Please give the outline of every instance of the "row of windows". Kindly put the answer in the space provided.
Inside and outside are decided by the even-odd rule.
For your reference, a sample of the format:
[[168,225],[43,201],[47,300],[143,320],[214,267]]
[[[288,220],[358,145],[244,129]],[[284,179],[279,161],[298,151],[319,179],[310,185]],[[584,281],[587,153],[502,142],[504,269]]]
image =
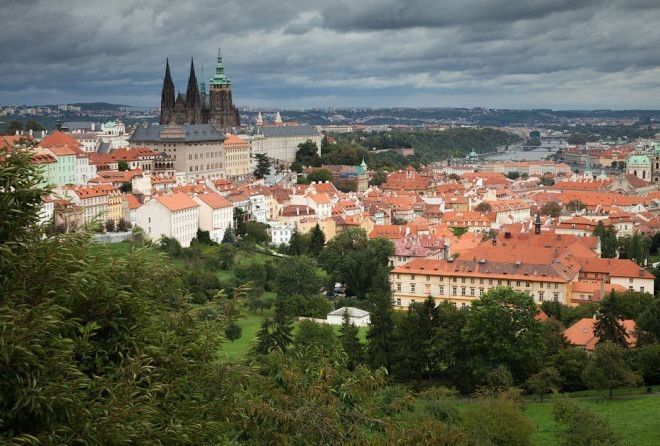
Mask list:
[[[529,288],[532,282],[528,281],[514,280],[477,278],[469,277],[471,278],[451,276],[451,282],[456,283],[460,280],[461,283],[468,283],[475,284],[478,279],[478,284],[485,284],[486,280],[490,286],[495,284],[499,285],[516,286],[520,287],[523,283],[525,287]],[[555,290],[559,288],[559,283],[536,282],[540,288],[543,288],[545,283],[545,287],[550,288],[554,286]],[[430,275],[426,275],[424,280],[430,281],[431,277]],[[410,275],[410,280],[415,280],[416,276],[415,274]],[[401,279],[401,274],[397,274],[397,279]],[[438,277],[442,281],[445,277]]]
[[[468,296],[475,297],[477,294],[477,288],[473,287],[464,287],[460,287],[460,294],[458,286],[452,286],[451,288],[447,288],[451,290],[451,295],[456,296]],[[417,293],[418,289],[416,283],[409,283],[409,293]],[[437,294],[441,295],[445,295],[445,287],[441,284],[437,289]],[[423,293],[428,295],[431,294],[431,288],[429,284],[425,284]],[[545,291],[538,291],[538,296],[540,301],[544,301]],[[401,282],[397,282],[395,285],[397,293],[402,291],[402,286]],[[552,294],[555,301],[559,300],[560,292],[553,292]],[[478,295],[481,296],[486,291],[484,287],[480,287],[478,290]],[[418,292],[422,293],[421,287]]]

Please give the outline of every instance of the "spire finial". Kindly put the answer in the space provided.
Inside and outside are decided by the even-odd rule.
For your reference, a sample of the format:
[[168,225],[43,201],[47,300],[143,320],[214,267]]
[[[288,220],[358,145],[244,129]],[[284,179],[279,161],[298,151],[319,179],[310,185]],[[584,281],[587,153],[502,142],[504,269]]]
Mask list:
[[217,58],[216,64],[215,73],[214,77],[210,81],[211,85],[229,85],[230,81],[228,77],[224,74],[224,70],[221,51],[221,47],[218,47]]

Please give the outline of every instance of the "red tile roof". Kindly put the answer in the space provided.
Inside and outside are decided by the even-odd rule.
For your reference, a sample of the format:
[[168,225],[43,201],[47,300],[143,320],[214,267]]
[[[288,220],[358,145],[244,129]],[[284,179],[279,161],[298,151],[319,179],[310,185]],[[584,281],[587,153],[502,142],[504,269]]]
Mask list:
[[[579,346],[591,351],[595,348],[599,340],[594,331],[595,322],[595,318],[583,318],[578,321],[572,326],[565,330],[564,335],[569,342],[574,345]],[[637,338],[635,334],[636,324],[634,320],[622,320],[621,322],[626,332],[626,340],[629,346],[632,347],[636,346]]]
[[173,193],[175,194],[160,195],[155,197],[156,200],[162,204],[171,211],[178,211],[198,207],[198,204],[189,196],[185,194],[181,193]]

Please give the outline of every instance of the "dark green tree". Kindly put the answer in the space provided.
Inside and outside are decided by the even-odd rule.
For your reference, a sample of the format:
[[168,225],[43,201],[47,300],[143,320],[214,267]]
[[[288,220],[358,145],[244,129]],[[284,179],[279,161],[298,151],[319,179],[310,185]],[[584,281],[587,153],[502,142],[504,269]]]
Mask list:
[[436,372],[437,357],[435,357],[436,349],[433,348],[434,336],[436,332],[436,325],[439,321],[439,314],[433,299],[430,295],[423,303],[414,303],[409,306],[407,314],[397,326],[395,331],[396,345],[396,362],[394,368],[396,374],[403,379],[415,378],[420,381],[423,377],[431,378]]
[[543,215],[550,216],[556,219],[560,215],[562,210],[561,206],[558,202],[554,201],[549,201],[543,205],[540,209],[540,213]]
[[233,217],[234,222],[233,227],[236,235],[240,237],[244,236],[246,233],[246,222],[248,218],[247,214],[244,210],[239,207],[234,208]]
[[577,347],[569,347],[558,352],[555,356],[551,358],[551,364],[559,373],[561,379],[560,384],[562,390],[568,392],[584,390],[586,387],[582,379],[582,374],[589,360],[589,354],[583,348]]
[[616,258],[618,249],[618,240],[616,236],[616,231],[611,225],[605,228],[602,221],[599,221],[593,235],[599,237],[601,244],[601,256],[604,258]]
[[329,170],[325,169],[315,169],[307,175],[307,179],[311,182],[332,182],[332,174]]
[[223,238],[221,242],[222,244],[226,244],[233,245],[235,242],[233,230],[231,227],[227,227],[229,228],[226,228],[224,234],[223,233]]
[[568,202],[565,207],[568,211],[573,212],[578,212],[586,208],[586,205],[581,201],[577,199],[575,199]]
[[268,226],[264,223],[252,221],[247,221],[244,225],[244,239],[253,243],[259,244],[262,243],[268,243],[271,239],[268,233]]
[[545,367],[530,377],[527,381],[527,388],[533,393],[539,396],[542,402],[544,395],[548,393],[557,392],[559,389],[561,378],[558,371],[553,367]]
[[648,307],[642,312],[637,320],[638,329],[649,342],[660,342],[660,297],[656,296]]
[[107,219],[105,223],[105,231],[108,232],[115,232],[116,228],[115,221],[112,219]]
[[322,281],[317,272],[317,268],[313,260],[305,255],[298,257],[291,257],[283,259],[279,262],[276,274],[274,281],[276,290],[279,296],[287,296],[300,295],[304,297],[318,294],[322,285]]
[[233,322],[231,322],[225,327],[224,332],[225,336],[232,342],[240,338],[242,334],[242,329],[237,323]]
[[295,228],[290,238],[286,251],[289,255],[298,256],[306,254],[308,249],[306,237],[305,237]]
[[608,341],[624,348],[628,348],[628,343],[626,337],[626,332],[622,322],[623,321],[621,306],[616,293],[613,291],[601,300],[599,309],[596,315],[596,321],[594,325],[594,335],[599,338],[599,343]]
[[121,171],[128,171],[130,168],[128,162],[124,160],[119,160],[118,163],[118,170]]
[[583,380],[593,389],[608,389],[608,399],[612,398],[614,388],[626,386],[633,386],[637,384],[641,381],[640,377],[630,369],[625,360],[625,349],[609,341],[605,341],[598,344],[594,350],[588,363],[583,372]]
[[317,258],[322,251],[325,245],[325,235],[321,229],[318,223],[310,231],[309,243],[309,247],[308,249],[310,254]]
[[255,170],[253,173],[257,179],[263,179],[266,175],[270,175],[271,172],[270,163],[267,156],[264,154],[257,153],[255,156],[257,163]]
[[35,231],[26,231],[30,228],[35,229],[40,219],[40,206],[43,198],[50,190],[42,185],[42,178],[40,168],[37,164],[32,163],[30,154],[27,149],[17,149],[9,151],[0,145],[0,216],[0,244],[18,242],[25,234],[35,235]]
[[343,351],[347,354],[347,366],[349,370],[353,370],[364,361],[364,348],[359,339],[359,329],[351,322],[347,310],[343,316],[339,337]]
[[321,158],[318,154],[318,147],[315,142],[308,140],[307,141],[298,145],[298,149],[295,156],[295,161],[299,163],[304,166],[308,166],[317,167],[321,165]]
[[464,343],[472,355],[472,360],[476,374],[483,373],[483,364],[507,364],[516,379],[522,381],[537,369],[544,355],[544,346],[542,337],[543,327],[535,318],[538,311],[533,298],[524,292],[518,292],[508,287],[498,287],[490,290],[472,303],[462,335]]
[[477,205],[474,209],[476,211],[483,213],[487,213],[492,211],[492,207],[489,202],[483,201]]
[[383,238],[369,239],[364,229],[350,229],[342,232],[327,243],[319,257],[319,263],[331,276],[334,281],[342,283],[346,285],[350,294],[363,298],[369,291],[377,288],[384,289],[389,289],[388,275],[389,271],[389,258],[394,252],[394,247],[391,241]]
[[395,325],[391,297],[389,291],[380,291],[371,296],[373,303],[373,309],[370,315],[370,323],[366,337],[367,341],[366,354],[367,363],[373,368],[384,367],[390,371],[395,352],[395,340],[394,333]]

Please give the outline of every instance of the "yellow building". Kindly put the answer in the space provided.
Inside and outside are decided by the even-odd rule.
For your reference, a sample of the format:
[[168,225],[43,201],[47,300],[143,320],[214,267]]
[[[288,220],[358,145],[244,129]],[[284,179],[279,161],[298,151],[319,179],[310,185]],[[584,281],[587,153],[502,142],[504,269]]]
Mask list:
[[233,134],[227,134],[224,141],[225,155],[225,173],[226,177],[232,180],[244,180],[251,174],[250,157],[250,143]]
[[502,286],[509,286],[517,291],[528,292],[539,305],[544,301],[556,301],[569,305],[571,297],[571,284],[577,272],[560,263],[544,264],[527,264],[520,262],[494,262],[483,259],[465,260],[460,259],[444,260],[417,259],[392,269],[390,279],[395,308],[407,308],[411,303],[421,302],[431,295],[437,304],[444,301],[451,302],[458,306],[466,306],[493,287]]

